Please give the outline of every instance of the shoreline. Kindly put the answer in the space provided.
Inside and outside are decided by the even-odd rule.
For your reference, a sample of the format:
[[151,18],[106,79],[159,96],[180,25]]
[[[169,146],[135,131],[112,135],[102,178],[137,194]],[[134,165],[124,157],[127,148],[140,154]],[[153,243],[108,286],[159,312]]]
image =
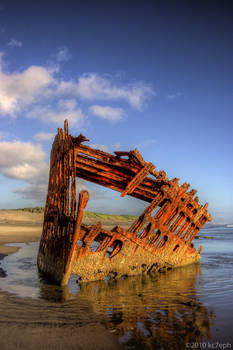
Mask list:
[[[35,242],[40,240],[41,235],[42,231],[44,214],[42,213],[32,212],[20,210],[0,210],[0,254],[11,254],[17,252],[20,247],[9,247],[5,244]],[[84,218],[83,222],[87,224],[94,224],[101,219],[102,224],[104,228],[113,228],[116,224],[121,226],[127,228],[133,223],[132,218],[126,219],[123,220],[121,216],[108,215],[100,214],[100,218],[96,213],[88,213]],[[118,221],[119,219],[124,221]]]
[[7,244],[21,243],[34,242],[39,241],[41,235],[42,227],[43,226],[40,226],[34,225],[30,227],[24,226],[20,226],[16,224],[14,225],[11,224],[7,225],[3,224],[5,225],[0,224],[0,254],[7,255],[12,254],[18,251],[20,248],[16,246],[7,246]]
[[34,213],[17,210],[0,210],[0,253],[5,255],[12,254],[18,251],[19,247],[9,246],[11,247],[5,245],[7,244],[22,243],[38,241],[41,236],[43,221],[43,214],[39,213]]
[[[21,248],[13,245],[19,243],[36,242],[40,240],[41,233],[42,229],[42,225],[38,224],[35,225],[22,223],[14,223],[0,223],[0,277],[6,277],[6,272],[2,268],[1,261],[7,256],[15,253]],[[13,244],[9,247],[8,244]]]
[[[74,307],[70,316],[70,302],[57,303],[42,299],[32,299],[28,297],[20,297],[2,290],[0,290],[0,330],[1,350],[29,349],[42,350],[75,349],[86,350],[84,349],[106,350],[110,349],[115,350],[122,348],[117,339],[116,335],[111,334],[98,319],[90,304],[77,301],[77,306]],[[42,216],[35,215],[34,213],[26,213],[0,210],[0,280],[5,277],[5,272],[1,267],[1,262],[5,257],[18,251],[20,247],[14,246],[14,243],[23,243],[39,241],[41,236],[43,222]],[[13,244],[13,246],[6,246],[6,244]]]

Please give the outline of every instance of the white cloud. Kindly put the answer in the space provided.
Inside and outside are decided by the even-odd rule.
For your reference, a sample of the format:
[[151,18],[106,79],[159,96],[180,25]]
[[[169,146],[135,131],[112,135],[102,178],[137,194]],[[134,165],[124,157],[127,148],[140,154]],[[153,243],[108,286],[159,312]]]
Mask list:
[[58,101],[58,104],[60,108],[67,110],[73,110],[77,107],[77,103],[75,99],[62,99]]
[[41,95],[46,95],[46,89],[53,84],[54,80],[52,74],[48,69],[38,66],[31,66],[27,69],[21,73],[4,73],[2,70],[2,66],[0,66],[0,114],[14,116],[16,112],[20,110],[27,105],[32,103]]
[[143,106],[146,100],[155,94],[151,86],[147,84],[140,82],[131,84],[123,85],[117,85],[110,79],[108,79],[97,74],[87,74],[83,75],[79,78],[77,83],[74,81],[61,81],[57,88],[57,94],[72,94],[84,99],[92,101],[97,100],[124,100],[130,104],[133,107],[140,110]]
[[15,189],[13,192],[18,194],[23,198],[29,200],[33,200],[37,202],[37,203],[40,202],[44,207],[46,198],[47,190],[47,184],[38,184],[36,185],[30,185],[26,187],[23,187]]
[[67,47],[60,47],[56,55],[56,59],[58,62],[62,62],[69,61],[71,57],[71,55]]
[[[60,123],[63,119],[68,118],[71,124],[83,124],[85,117],[81,109],[77,107],[76,98],[85,99],[89,101],[101,100],[116,101],[126,101],[134,108],[141,109],[148,98],[155,94],[153,90],[149,85],[141,82],[130,84],[118,84],[112,79],[95,74],[86,74],[78,78],[76,82],[73,80],[66,81],[59,79],[58,74],[61,72],[55,67],[31,66],[21,72],[8,72],[4,69],[3,55],[5,54],[0,52],[0,116],[7,116],[16,117],[20,112],[24,111],[29,117],[38,119],[49,122]],[[95,105],[90,108],[92,113],[102,118],[112,121],[118,121],[123,119],[125,114],[122,108],[115,108],[108,106],[103,106]],[[65,51],[64,47],[61,56],[59,59],[65,59]]]
[[[153,89],[145,83],[122,84],[111,78],[101,76],[97,74],[85,74],[73,80],[65,81],[59,76],[60,70],[58,62],[64,61],[70,58],[68,49],[64,47],[57,52],[55,65],[49,67],[32,65],[22,71],[9,71],[8,66],[3,59],[4,53],[0,51],[0,116],[18,117],[23,111],[26,117],[38,119],[44,123],[50,123],[63,124],[64,119],[68,119],[71,126],[78,128],[83,127],[87,117],[77,103],[77,99],[84,99],[90,102],[98,100],[119,102],[124,101],[134,108],[141,109],[148,98],[155,94]],[[45,154],[40,145],[29,142],[12,141],[12,142],[0,141],[0,174],[9,178],[26,182],[27,186],[14,190],[27,199],[45,198],[47,187],[49,168]],[[125,113],[123,109],[95,104],[90,107],[90,112],[101,118],[115,122],[124,119]],[[48,132],[41,132],[34,135],[34,139],[38,142],[50,140],[54,135]],[[23,43],[13,39],[7,44],[11,47],[20,47]],[[109,148],[102,144],[96,144],[92,146],[109,152]],[[0,132],[0,140],[7,136],[5,132]]]
[[13,167],[3,169],[2,173],[6,176],[12,178],[20,180],[29,180],[36,176],[38,171],[38,169],[34,166],[26,163],[24,164],[18,164],[15,166],[11,166]]
[[69,125],[73,126],[74,125],[79,127],[83,125],[85,118],[85,116],[80,108],[77,108],[77,103],[73,100],[60,100],[55,108],[50,107],[52,106],[47,106],[43,107],[39,106],[36,107],[26,114],[26,117],[31,118],[38,119],[45,123],[50,123],[63,124],[64,120],[68,118]]
[[41,147],[37,145],[35,145],[29,142],[14,141],[12,142],[0,142],[0,150],[1,148],[0,157],[0,168],[12,166],[18,163],[21,164],[34,162],[35,163],[40,162],[45,159],[45,154]]
[[109,147],[105,145],[101,144],[96,144],[90,143],[89,146],[95,149],[101,150],[105,152],[110,152],[109,149]]
[[123,109],[119,108],[115,108],[108,106],[106,106],[94,105],[90,107],[90,112],[96,116],[100,117],[100,118],[108,120],[112,122],[117,122],[123,120],[125,116],[125,113]]
[[17,40],[13,38],[12,38],[7,45],[12,48],[18,47],[22,47],[22,42]]
[[61,96],[65,96],[69,95],[72,96],[77,95],[76,90],[76,85],[74,81],[65,81],[61,80],[57,86],[56,90],[56,94]]
[[39,145],[34,145],[33,143],[27,142],[14,141],[12,142],[0,142],[0,147],[1,151],[0,156],[0,173],[5,176],[11,178],[19,180],[29,181],[31,183],[40,183],[44,181],[47,177],[48,173],[48,165],[45,160],[46,155]]
[[[80,77],[77,84],[72,84],[73,90],[76,90],[77,95],[83,98],[90,100],[102,99],[105,100],[124,100],[128,102],[133,108],[141,109],[144,102],[150,97],[155,94],[154,93],[153,89],[148,85],[142,82],[138,83],[131,84],[119,86],[115,85],[113,81],[109,79],[102,77],[97,74],[88,74]],[[71,89],[71,83],[67,84],[69,85],[64,85],[59,88],[66,88]]]
[[16,189],[14,192],[20,194],[24,198],[31,199],[35,199],[37,202],[43,198],[44,201],[46,195],[49,171],[49,166],[46,160],[46,155],[39,145],[28,142],[12,141],[14,142],[0,142],[0,147],[1,151],[0,156],[0,174],[12,179],[20,180],[26,182],[29,186]]
[[[48,141],[52,139],[55,135],[56,134],[52,133],[40,132],[42,133],[38,133],[33,136],[34,139],[39,142]],[[1,133],[0,135],[1,137]]]

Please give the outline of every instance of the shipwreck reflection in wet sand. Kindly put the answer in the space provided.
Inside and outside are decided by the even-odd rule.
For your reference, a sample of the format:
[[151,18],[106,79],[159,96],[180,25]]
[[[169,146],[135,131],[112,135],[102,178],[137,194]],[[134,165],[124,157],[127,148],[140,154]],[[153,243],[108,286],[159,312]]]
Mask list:
[[[185,268],[177,269],[168,273],[157,275],[153,277],[147,276],[138,276],[125,279],[85,283],[81,284],[75,298],[82,302],[86,301],[92,305],[93,310],[110,331],[118,336],[120,342],[130,348],[138,349],[143,348],[155,348],[178,349],[185,348],[186,342],[198,342],[210,336],[210,329],[213,324],[214,317],[214,313],[207,310],[198,300],[195,289],[196,280],[201,273],[201,267],[199,263]],[[49,299],[51,298],[63,301],[70,299],[72,295],[68,287],[62,288],[63,292],[58,288],[56,294],[56,299],[54,293],[54,287],[52,287],[52,296],[47,285],[42,283],[40,293],[41,298]]]
[[[104,324],[109,331],[118,337],[119,341],[127,348],[139,349],[143,348],[174,349],[180,349],[185,348],[185,342],[199,342],[211,337],[210,333],[214,320],[214,314],[201,303],[197,295],[198,291],[198,286],[202,277],[201,267],[199,263],[182,268],[178,268],[163,274],[155,274],[154,276],[142,275],[124,279],[84,283],[77,285],[75,275],[70,281],[69,285],[63,288],[39,279],[36,266],[36,251],[38,243],[23,244],[17,253],[3,259],[2,267],[7,270],[8,277],[1,279],[1,288],[21,296],[35,298],[30,301],[32,309],[38,308],[38,315],[43,308],[47,308],[47,302],[55,304],[58,310],[62,307],[62,317],[67,320],[77,320],[77,317],[84,320],[87,325],[89,321],[83,312],[85,304],[92,309],[98,322]],[[30,313],[28,313],[28,322],[30,322]],[[55,313],[53,319],[57,319]]]

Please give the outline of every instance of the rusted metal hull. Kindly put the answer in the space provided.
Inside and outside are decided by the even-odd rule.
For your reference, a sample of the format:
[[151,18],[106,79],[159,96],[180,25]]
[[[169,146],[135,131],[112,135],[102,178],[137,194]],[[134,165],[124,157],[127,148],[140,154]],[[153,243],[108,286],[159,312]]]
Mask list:
[[[207,210],[207,203],[204,207],[198,203],[195,189],[187,192],[189,185],[185,183],[179,187],[177,179],[168,180],[164,171],[157,172],[154,165],[144,161],[137,149],[129,152],[117,152],[113,155],[81,144],[88,139],[81,135],[76,138],[69,135],[67,120],[63,131],[59,129],[54,141],[51,153],[50,166],[50,174],[43,229],[38,256],[38,267],[41,273],[47,275],[61,285],[67,284],[71,274],[76,274],[81,282],[105,279],[108,276],[115,278],[125,275],[133,275],[143,273],[151,273],[193,263],[200,259],[200,252],[196,252],[193,246],[192,241],[204,224],[212,219]],[[76,176],[84,179],[121,192],[121,196],[129,195],[150,203],[142,214],[131,226],[127,231],[117,226],[110,231],[103,228],[99,222],[91,226],[82,224],[83,212],[89,199],[89,192],[83,191],[79,194],[78,207],[76,209]]]

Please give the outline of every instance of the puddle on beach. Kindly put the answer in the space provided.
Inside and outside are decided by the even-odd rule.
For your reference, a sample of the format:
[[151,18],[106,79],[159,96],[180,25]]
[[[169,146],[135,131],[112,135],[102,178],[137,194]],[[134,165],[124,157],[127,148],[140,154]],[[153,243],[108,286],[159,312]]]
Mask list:
[[[6,272],[7,276],[0,279],[0,289],[9,293],[9,299],[13,300],[11,294],[18,296],[11,303],[12,310],[24,302],[26,307],[34,312],[27,313],[24,317],[29,321],[40,314],[40,322],[60,322],[69,325],[78,324],[92,324],[99,322],[118,338],[119,343],[128,349],[156,348],[161,349],[183,349],[188,342],[201,342],[209,340],[230,342],[232,346],[233,308],[232,286],[233,278],[233,266],[232,245],[233,229],[211,230],[206,229],[202,232],[208,236],[213,232],[214,240],[201,239],[194,242],[198,247],[201,243],[204,248],[201,264],[196,264],[182,268],[175,269],[164,274],[158,274],[154,276],[137,276],[124,279],[77,284],[74,275],[71,279],[68,286],[63,288],[47,283],[39,278],[36,263],[38,243],[11,244],[20,247],[18,252],[4,258],[1,262],[1,268]],[[43,309],[47,311],[46,315],[41,313]]]

